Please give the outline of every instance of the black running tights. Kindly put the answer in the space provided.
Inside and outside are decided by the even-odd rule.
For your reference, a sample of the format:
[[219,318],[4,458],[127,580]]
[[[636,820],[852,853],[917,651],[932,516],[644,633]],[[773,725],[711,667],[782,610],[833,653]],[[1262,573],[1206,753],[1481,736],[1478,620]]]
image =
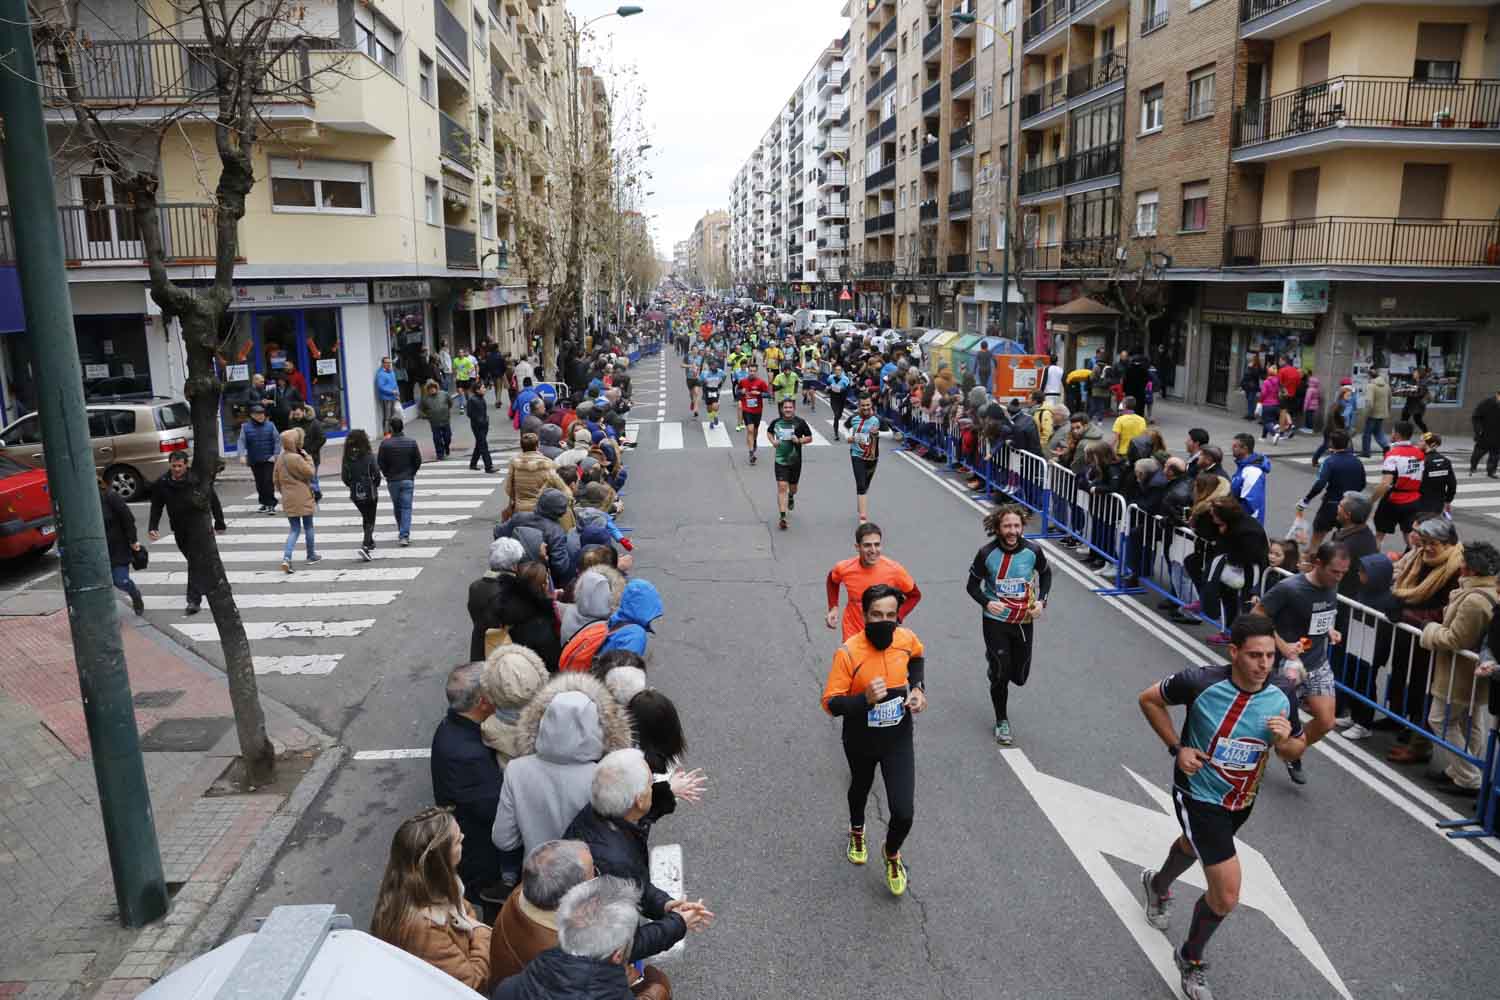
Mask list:
[[914,746],[909,733],[894,745],[877,752],[868,752],[844,745],[851,776],[848,798],[851,827],[864,828],[865,805],[873,784],[875,769],[879,766],[883,777],[890,814],[885,845],[886,854],[894,855],[899,851],[913,824],[915,775]]

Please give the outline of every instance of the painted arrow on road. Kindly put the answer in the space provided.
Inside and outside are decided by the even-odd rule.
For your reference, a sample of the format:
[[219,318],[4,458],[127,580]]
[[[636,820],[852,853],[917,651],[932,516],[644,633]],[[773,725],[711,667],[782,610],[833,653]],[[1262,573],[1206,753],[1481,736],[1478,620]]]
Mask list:
[[[1173,960],[1173,942],[1146,922],[1138,882],[1122,880],[1105,856],[1113,857],[1142,868],[1158,866],[1180,831],[1168,794],[1126,767],[1127,772],[1161,811],[1154,810],[1039,772],[1022,750],[1001,750],[1001,755],[1047,817],[1122,922],[1176,996],[1179,979]],[[1243,874],[1239,905],[1261,911],[1345,1000],[1352,1000],[1346,986],[1264,855],[1237,838],[1235,843]],[[1201,889],[1206,887],[1200,867],[1194,867],[1178,880]]]

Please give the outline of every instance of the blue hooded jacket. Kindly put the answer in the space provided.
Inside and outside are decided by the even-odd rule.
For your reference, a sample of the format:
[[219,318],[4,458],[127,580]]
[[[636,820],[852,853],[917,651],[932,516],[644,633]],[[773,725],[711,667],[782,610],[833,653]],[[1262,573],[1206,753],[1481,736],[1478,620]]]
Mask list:
[[1230,486],[1232,495],[1239,499],[1242,506],[1261,523],[1265,523],[1267,484],[1267,478],[1272,470],[1269,458],[1253,452],[1237,462],[1237,470],[1231,480]]
[[619,607],[609,619],[610,633],[600,648],[600,653],[615,649],[625,649],[644,657],[647,649],[648,637],[652,622],[662,616],[664,609],[657,589],[649,582],[637,579],[628,582],[621,596]]

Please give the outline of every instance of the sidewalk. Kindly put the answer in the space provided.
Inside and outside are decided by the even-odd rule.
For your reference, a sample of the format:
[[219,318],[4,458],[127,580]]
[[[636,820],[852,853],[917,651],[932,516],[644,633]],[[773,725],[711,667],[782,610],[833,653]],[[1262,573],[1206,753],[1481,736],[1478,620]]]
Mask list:
[[[1229,454],[1229,444],[1235,433],[1251,433],[1257,440],[1257,450],[1273,458],[1291,456],[1310,457],[1322,443],[1322,432],[1299,430],[1294,437],[1277,445],[1272,445],[1269,439],[1262,441],[1259,421],[1245,420],[1243,414],[1243,397],[1237,401],[1241,408],[1228,410],[1205,405],[1192,405],[1178,401],[1157,400],[1153,405],[1151,417],[1162,429],[1168,448],[1175,453],[1182,452],[1187,429],[1201,427],[1209,432],[1212,443],[1223,448],[1227,464],[1233,464]],[[1472,435],[1445,435],[1442,451],[1458,464],[1465,466],[1474,446]],[[1361,446],[1360,424],[1352,438],[1353,449],[1357,455]],[[1378,443],[1372,441],[1372,456],[1379,457]],[[1393,421],[1387,421],[1384,428],[1388,438]]]
[[123,609],[121,626],[162,859],[172,903],[165,918],[143,929],[127,930],[119,924],[62,591],[38,585],[6,604],[0,615],[0,906],[6,914],[6,933],[0,940],[0,999],[17,1000],[135,996],[176,964],[216,943],[337,761],[329,739],[288,709],[262,696],[269,731],[280,755],[277,785],[245,795],[229,784],[216,784],[238,752],[225,678],[211,666]]

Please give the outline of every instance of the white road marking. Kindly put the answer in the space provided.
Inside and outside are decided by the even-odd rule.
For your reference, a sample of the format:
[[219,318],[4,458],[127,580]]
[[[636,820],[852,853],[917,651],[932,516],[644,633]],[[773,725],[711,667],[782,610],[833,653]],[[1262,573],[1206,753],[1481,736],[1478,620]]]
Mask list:
[[[274,537],[269,535],[225,533],[216,537],[218,547],[266,544]],[[344,532],[326,532],[320,529],[316,531],[316,542],[321,545],[335,543],[361,543],[364,537],[362,531]],[[410,535],[412,542],[437,541],[450,541],[457,535],[456,530],[427,530],[413,529]],[[394,530],[373,532],[376,543],[390,543],[394,549],[399,534]],[[268,519],[269,525],[280,528],[277,534],[284,534],[285,528]],[[315,521],[319,527],[324,523],[324,519],[320,517]],[[163,536],[163,542],[171,536]]]
[[[222,562],[231,563],[281,561],[281,550],[268,548],[265,552],[240,549],[223,551],[219,554]],[[378,550],[380,558],[387,560],[430,559],[436,557],[441,551],[441,547],[410,547],[404,548],[394,546]],[[349,562],[360,561],[359,549],[330,549],[319,552],[325,562]],[[186,557],[174,548],[154,554],[153,561],[160,563],[186,563]],[[300,573],[300,567],[306,564],[303,542],[299,540],[298,551],[294,553],[293,566]],[[267,544],[273,540],[268,538]]]
[[715,426],[710,426],[710,422],[703,422],[702,426],[708,448],[727,448],[732,446],[729,430],[722,420]]
[[331,673],[338,665],[342,658],[342,654],[320,654],[316,655],[282,656],[253,656],[254,671],[258,675],[274,674],[289,675],[325,675]]
[[628,422],[626,428],[626,436],[627,440],[638,442],[641,425],[639,422]]
[[353,761],[375,761],[421,759],[429,759],[431,755],[431,748],[414,748],[410,749],[372,750],[356,752],[353,756]]
[[[293,574],[285,574],[279,570],[231,570],[226,572],[227,581],[234,585],[271,584],[287,586],[294,585],[380,582],[415,579],[423,570],[420,566],[390,566],[329,570],[301,570]],[[166,585],[185,586],[188,575],[186,571],[148,571],[132,573],[133,581],[142,586]]]
[[[254,641],[287,639],[348,638],[357,636],[377,622],[374,618],[346,621],[318,621],[244,622],[247,638]],[[216,627],[212,622],[200,624],[174,624],[172,628],[192,640],[202,642],[216,642],[220,640]]]
[[[414,499],[413,507],[434,510],[468,510],[475,509],[483,505],[483,500],[434,500],[424,497],[419,490]],[[225,506],[223,510],[226,515],[256,513],[258,507],[246,504]],[[286,515],[279,511],[273,515],[262,514],[263,517],[275,517],[285,519]]]
[[[1020,749],[1006,749],[999,752],[1170,988],[1178,983],[1171,939],[1150,926],[1143,915],[1138,886],[1126,883],[1106,858],[1114,857],[1140,868],[1151,867],[1180,832],[1168,794],[1130,770],[1126,770],[1158,808],[1151,809],[1039,772]],[[1259,909],[1345,1000],[1352,1000],[1346,986],[1265,856],[1235,837],[1242,872],[1241,905]],[[1200,889],[1207,887],[1200,868],[1193,867],[1179,880]]]
[[[669,895],[673,899],[683,899],[684,891],[683,853],[681,845],[676,844],[657,845],[650,850],[650,881]],[[684,952],[684,941],[680,940],[662,955],[681,957]]]
[[[286,520],[284,516],[269,517],[263,514],[258,517],[227,518],[226,523],[231,530],[273,528],[286,532]],[[451,513],[445,514],[431,514],[414,512],[411,518],[412,525],[438,525],[455,524],[469,519],[472,515]],[[317,515],[315,527],[363,527],[363,517],[357,515]],[[383,505],[378,515],[385,524],[393,524],[393,517],[387,505]],[[421,501],[419,496],[415,504],[420,511]]]
[[[235,593],[235,605],[241,609],[286,609],[379,606],[393,603],[400,595],[400,590],[370,590],[364,591],[281,592],[277,593]],[[147,609],[181,609],[185,602],[178,596],[148,594],[142,596]]]
[[676,421],[662,423],[659,427],[658,450],[680,450],[683,446],[683,432],[681,423]]
[[[492,482],[486,487],[477,487],[474,483],[465,481],[461,482],[446,481],[435,485],[423,482],[418,488],[418,496],[423,497],[466,498],[482,498],[490,496],[502,488],[503,482]],[[341,486],[323,489],[323,503],[335,502],[352,504],[349,491]],[[387,505],[388,499],[382,491],[376,502],[381,506]],[[246,501],[257,500],[257,495],[252,493],[240,498]]]

